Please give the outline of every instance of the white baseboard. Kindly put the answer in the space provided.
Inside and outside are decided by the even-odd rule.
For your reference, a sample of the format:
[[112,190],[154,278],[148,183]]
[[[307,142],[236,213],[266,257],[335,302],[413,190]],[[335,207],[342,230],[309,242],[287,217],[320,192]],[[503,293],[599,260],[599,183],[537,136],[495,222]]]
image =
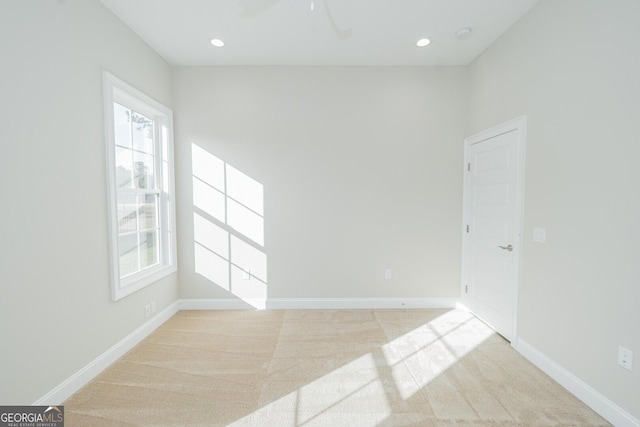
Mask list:
[[458,304],[458,299],[452,298],[327,298],[272,298],[265,301],[245,301],[238,299],[183,299],[178,302],[180,310],[211,310],[274,309],[378,309],[401,308],[413,309],[418,308],[456,308]]
[[577,397],[596,412],[617,427],[640,427],[640,421],[620,407],[561,366],[522,339],[518,339],[515,348],[518,352]]
[[177,301],[169,306],[120,341],[94,360],[74,374],[51,391],[36,401],[33,405],[60,405],[67,399],[136,345],[174,315],[179,310]]
[[459,300],[455,298],[275,298],[266,300],[266,308],[271,309],[393,309],[404,308],[408,309],[425,308],[455,308]]

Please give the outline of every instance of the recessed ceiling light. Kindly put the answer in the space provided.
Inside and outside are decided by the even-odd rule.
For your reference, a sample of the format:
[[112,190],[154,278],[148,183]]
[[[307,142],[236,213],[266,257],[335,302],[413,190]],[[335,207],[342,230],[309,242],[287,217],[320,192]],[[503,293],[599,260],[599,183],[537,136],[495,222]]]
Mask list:
[[222,40],[215,38],[211,40],[211,44],[216,47],[222,47],[224,46],[224,42]]
[[421,38],[423,39],[418,40],[416,44],[418,47],[422,47],[426,46],[430,44],[430,40],[426,38]]
[[472,29],[468,27],[464,27],[466,28],[462,28],[457,31],[456,30],[455,37],[459,40],[465,40],[471,37]]

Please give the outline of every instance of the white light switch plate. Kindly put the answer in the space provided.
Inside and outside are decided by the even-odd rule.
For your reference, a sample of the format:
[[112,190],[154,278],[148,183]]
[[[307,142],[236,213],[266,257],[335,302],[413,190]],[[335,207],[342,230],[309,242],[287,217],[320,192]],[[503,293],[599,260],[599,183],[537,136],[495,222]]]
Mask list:
[[533,230],[533,241],[539,243],[544,243],[546,240],[546,228],[534,227]]

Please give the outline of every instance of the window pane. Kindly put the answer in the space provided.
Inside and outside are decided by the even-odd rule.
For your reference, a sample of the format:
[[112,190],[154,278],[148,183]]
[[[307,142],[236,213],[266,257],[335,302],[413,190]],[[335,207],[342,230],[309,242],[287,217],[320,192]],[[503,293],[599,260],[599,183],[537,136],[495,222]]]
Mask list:
[[145,189],[151,189],[155,188],[155,178],[154,157],[151,155],[134,152],[134,183],[136,188]]
[[115,149],[116,171],[116,178],[117,188],[133,188],[133,150],[117,147]]
[[115,144],[120,146],[132,148],[131,122],[131,110],[117,103],[114,103],[114,128]]
[[138,210],[138,205],[136,201],[136,195],[129,193],[129,194],[120,192],[117,196],[118,201],[117,204],[118,226],[118,232],[121,233],[129,232],[137,230]]
[[119,256],[120,278],[122,278],[137,272],[139,270],[138,249],[138,237],[137,233],[119,236],[118,242],[119,244]]
[[158,263],[159,259],[158,248],[158,231],[156,230],[146,232],[144,233],[140,233],[140,264],[141,269],[151,266]]
[[153,136],[154,131],[153,120],[134,111],[132,111],[132,134],[133,148],[140,151],[151,154],[154,154],[153,145]]
[[116,272],[112,279],[112,298],[118,300],[176,270],[174,229],[173,164],[173,149],[171,111],[109,73],[104,71],[105,95],[105,111],[109,111],[105,125],[112,127],[106,129],[106,146],[108,151],[109,201],[110,234],[112,270]]
[[140,217],[140,230],[156,228],[158,225],[158,217],[159,199],[157,194],[142,194],[138,197],[140,197],[141,204]]

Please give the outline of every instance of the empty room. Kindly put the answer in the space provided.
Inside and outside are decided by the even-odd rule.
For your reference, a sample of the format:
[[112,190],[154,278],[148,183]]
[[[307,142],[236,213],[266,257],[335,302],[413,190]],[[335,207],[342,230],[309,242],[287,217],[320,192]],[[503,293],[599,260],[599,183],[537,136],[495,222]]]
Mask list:
[[472,426],[640,426],[640,259],[640,70],[640,0],[0,0],[0,194],[3,206],[0,224],[0,425],[19,425],[39,418],[58,426]]

